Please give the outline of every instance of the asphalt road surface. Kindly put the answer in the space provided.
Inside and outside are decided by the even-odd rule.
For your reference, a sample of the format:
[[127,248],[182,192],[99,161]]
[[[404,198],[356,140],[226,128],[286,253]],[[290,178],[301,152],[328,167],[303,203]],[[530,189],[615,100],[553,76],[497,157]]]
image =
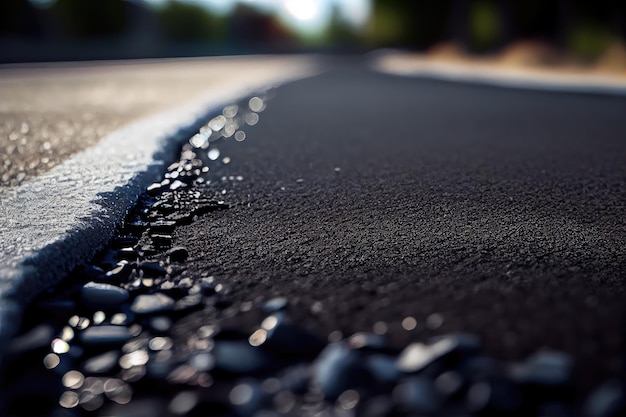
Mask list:
[[[520,90],[397,77],[355,69],[346,69],[282,86],[268,103],[259,124],[248,129],[245,142],[229,141],[219,150],[232,159],[224,175],[243,176],[243,181],[217,183],[216,190],[225,189],[224,200],[236,206],[176,230],[174,245],[183,245],[190,250],[189,270],[212,274],[231,283],[239,300],[251,300],[258,295],[281,295],[297,301],[301,318],[324,337],[336,329],[346,334],[371,330],[377,321],[385,322],[397,343],[434,334],[459,331],[479,333],[490,354],[516,360],[542,348],[565,350],[576,356],[580,381],[586,387],[620,371],[623,347],[626,246],[626,100],[622,97],[599,96]],[[405,316],[414,316],[419,324],[414,332],[403,332],[400,323]],[[436,312],[444,322],[431,331],[425,321]]]
[[[272,297],[284,297],[297,328],[286,326],[298,336],[305,330],[322,340],[336,341],[360,331],[387,335],[394,349],[382,348],[377,340],[330,346],[311,366],[328,399],[350,413],[365,391],[350,391],[343,378],[358,386],[360,363],[346,350],[366,348],[383,355],[382,380],[398,382],[397,366],[411,375],[394,393],[392,407],[419,413],[427,382],[412,376],[427,353],[420,347],[405,360],[384,356],[432,336],[461,332],[479,335],[487,356],[518,362],[541,350],[564,351],[574,359],[574,381],[580,401],[603,381],[620,376],[624,366],[626,202],[626,97],[512,89],[387,75],[350,64],[314,77],[289,83],[249,101],[225,107],[221,118],[213,119],[224,136],[205,149],[202,135],[191,140],[212,163],[185,195],[185,163],[170,166],[165,182],[140,201],[139,214],[152,221],[137,245],[122,252],[119,244],[135,245],[136,239],[121,238],[93,263],[108,271],[80,269],[66,281],[70,289],[61,289],[26,313],[27,329],[59,313],[90,315],[107,298],[107,320],[118,321],[114,329],[77,318],[67,321],[79,336],[76,350],[59,342],[59,353],[53,344],[47,365],[64,378],[60,406],[70,409],[80,404],[88,411],[102,406],[102,392],[94,394],[69,367],[75,366],[87,375],[122,367],[109,396],[125,404],[129,383],[139,398],[156,397],[129,410],[127,416],[166,411],[176,415],[208,415],[197,396],[208,395],[208,408],[226,402],[241,415],[251,415],[257,392],[267,390],[276,409],[295,402],[296,389],[281,396],[267,384],[221,385],[222,373],[248,376],[243,368],[268,365],[266,353],[295,352],[311,361],[319,351],[309,336],[276,342],[280,316],[257,331],[260,315],[249,315]],[[477,414],[495,397],[495,411],[507,409],[506,383],[495,383],[485,398],[484,384],[468,388]],[[89,356],[102,352],[96,343],[126,340],[136,336],[109,359]],[[192,384],[198,391],[177,391],[171,402],[165,398],[169,385],[158,382],[168,370],[168,384]],[[187,198],[205,207],[182,217],[165,206],[183,208]],[[551,378],[561,362],[548,358],[537,378]],[[249,126],[223,134],[237,110]],[[83,288],[80,280],[111,282],[124,288]],[[331,382],[324,376],[343,366],[350,371]],[[27,353],[11,366],[34,366]],[[29,396],[33,377],[18,378]],[[14,412],[22,407],[19,395],[7,402]],[[124,233],[139,225],[130,214]],[[224,201],[230,208],[212,207],[211,199]],[[113,316],[115,302],[128,317]],[[137,264],[114,264],[122,256]],[[76,293],[79,308],[65,299]],[[154,291],[160,294],[149,299],[139,297]],[[34,342],[20,338],[21,349]],[[161,220],[174,217],[175,228]],[[479,374],[491,366],[482,360]],[[203,371],[218,369],[210,378]],[[200,287],[205,301],[197,301]],[[219,317],[221,330],[212,327]],[[136,335],[143,327],[149,336]],[[304,395],[303,408],[312,400]],[[166,251],[181,246],[186,250]]]

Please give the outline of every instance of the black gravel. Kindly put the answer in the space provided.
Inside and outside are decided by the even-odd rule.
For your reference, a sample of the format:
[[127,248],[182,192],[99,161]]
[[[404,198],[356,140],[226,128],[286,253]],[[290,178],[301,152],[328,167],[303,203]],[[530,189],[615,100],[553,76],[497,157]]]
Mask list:
[[6,416],[221,416],[331,415],[398,416],[410,415],[617,416],[624,412],[623,361],[626,169],[626,102],[625,98],[523,91],[391,77],[347,68],[292,84],[228,107],[206,126],[182,149],[180,160],[169,166],[162,182],[150,186],[107,249],[36,299],[24,316],[23,331],[12,343],[3,371],[2,390]]

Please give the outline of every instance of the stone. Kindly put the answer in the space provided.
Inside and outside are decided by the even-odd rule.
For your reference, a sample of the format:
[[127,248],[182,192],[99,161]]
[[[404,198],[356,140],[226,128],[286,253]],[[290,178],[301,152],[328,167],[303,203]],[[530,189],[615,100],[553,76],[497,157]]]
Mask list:
[[143,294],[136,297],[130,307],[131,311],[137,314],[148,314],[159,313],[164,311],[168,311],[173,309],[175,302],[172,298],[160,293],[153,294]]
[[285,370],[280,377],[280,383],[282,388],[295,394],[303,394],[307,392],[312,375],[310,367],[306,365],[294,365]]
[[202,306],[203,299],[200,294],[196,294],[192,295],[188,295],[176,301],[174,306],[174,310],[179,311],[185,311],[200,307]]
[[591,393],[585,404],[585,416],[592,417],[616,417],[626,415],[626,392],[623,380],[610,380],[602,384]]
[[82,286],[80,293],[82,301],[88,306],[97,309],[104,309],[121,305],[128,300],[130,296],[128,291],[120,287],[111,284],[103,283],[89,282]]
[[148,226],[151,234],[171,234],[174,230],[176,225],[176,221],[160,220],[158,221],[150,222]]
[[369,354],[365,360],[366,367],[373,376],[380,382],[384,383],[397,381],[402,375],[396,365],[396,358],[393,356],[376,353],[374,354]]
[[158,278],[166,276],[167,270],[156,261],[142,261],[137,267],[143,272],[143,276],[145,277]]
[[347,340],[348,345],[353,349],[358,349],[366,351],[374,351],[383,352],[389,350],[389,345],[388,340],[386,336],[373,333],[360,332],[352,335]]
[[444,339],[432,344],[413,343],[406,347],[400,354],[397,360],[396,364],[399,370],[403,372],[410,373],[418,372],[452,352],[456,346],[454,342],[448,339]]
[[509,381],[502,379],[490,379],[472,384],[467,391],[466,404],[469,411],[477,413],[482,413],[499,415],[505,413],[510,413],[519,409],[522,404],[520,394],[514,385]]
[[287,320],[286,316],[277,313],[267,318],[263,323],[264,330],[266,331],[266,340],[262,346],[282,356],[287,356],[308,357],[312,358],[319,354],[325,345],[324,341],[309,332],[305,329]]
[[552,386],[563,386],[570,383],[572,374],[573,360],[569,354],[554,351],[538,352],[521,363],[513,366],[510,373],[511,379],[520,384],[529,385]]
[[13,354],[26,352],[44,348],[49,348],[50,342],[54,337],[54,328],[48,324],[40,324],[27,332],[11,340],[8,350]]
[[83,369],[86,373],[95,374],[108,374],[117,368],[119,357],[120,359],[120,352],[116,350],[112,350],[93,357],[86,360],[83,365]]
[[392,396],[397,408],[404,412],[419,414],[429,414],[435,412],[439,407],[441,400],[431,380],[423,377],[411,377],[399,384],[393,391]]
[[288,302],[287,298],[283,297],[277,297],[269,300],[265,302],[262,306],[262,310],[267,313],[273,313],[279,311],[285,310],[288,306]]
[[239,375],[252,374],[266,370],[272,366],[271,358],[261,349],[251,346],[246,340],[217,340],[213,351],[215,359],[215,368],[227,373]]
[[123,263],[119,263],[116,267],[106,272],[106,278],[110,280],[115,280],[113,281],[120,282],[127,281],[131,275],[134,269],[132,265],[128,263],[124,262]]
[[183,262],[187,259],[189,255],[187,249],[181,246],[172,248],[167,252],[168,256],[168,261],[171,263],[179,262],[177,263]]
[[121,345],[123,344],[132,338],[132,334],[128,328],[124,326],[108,325],[101,325],[99,326],[93,326],[89,327],[80,333],[80,341],[85,345]]
[[111,242],[111,246],[116,249],[128,248],[129,247],[131,248],[138,244],[139,240],[138,238],[134,236],[130,236],[126,235],[127,236],[117,236],[113,238]]
[[317,388],[321,391],[325,398],[332,401],[336,400],[344,391],[362,386],[367,385],[372,381],[372,377],[363,362],[363,354],[356,350],[350,349],[345,342],[338,342],[327,345],[313,364],[313,382]]

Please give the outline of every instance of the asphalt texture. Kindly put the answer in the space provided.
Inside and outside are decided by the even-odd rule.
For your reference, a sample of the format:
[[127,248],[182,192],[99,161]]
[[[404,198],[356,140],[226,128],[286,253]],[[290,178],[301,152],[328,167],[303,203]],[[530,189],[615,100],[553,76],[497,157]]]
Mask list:
[[[243,302],[259,296],[285,296],[294,303],[296,317],[323,338],[338,329],[346,336],[356,331],[371,331],[377,322],[386,322],[391,337],[398,345],[429,335],[461,331],[479,334],[489,354],[506,359],[520,359],[543,348],[570,352],[576,359],[577,382],[582,391],[621,371],[623,365],[624,300],[626,260],[626,139],[626,98],[521,90],[397,77],[356,69],[346,69],[282,86],[268,103],[259,124],[249,128],[246,141],[222,144],[221,153],[232,158],[223,175],[243,176],[243,181],[225,181],[214,186],[233,207],[176,230],[173,244],[189,248],[188,270],[195,274],[207,273],[231,284],[235,298]],[[408,315],[417,318],[417,329],[404,332],[400,321]]]
[[187,142],[158,182],[147,188],[108,247],[37,298],[24,314],[22,330],[9,346],[2,375],[0,401],[10,415],[123,415],[134,416],[260,415],[467,415],[616,416],[625,409],[623,384],[625,313],[624,307],[626,155],[625,97],[513,89],[387,75],[347,65],[314,77],[289,83],[224,107]]

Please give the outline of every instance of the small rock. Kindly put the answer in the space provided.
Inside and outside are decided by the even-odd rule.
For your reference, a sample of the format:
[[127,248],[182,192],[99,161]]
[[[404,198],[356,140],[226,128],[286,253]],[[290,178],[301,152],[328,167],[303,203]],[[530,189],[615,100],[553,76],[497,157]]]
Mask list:
[[316,360],[313,366],[313,382],[320,390],[326,399],[335,400],[346,390],[368,385],[372,378],[369,372],[365,367],[363,361],[363,354],[359,351],[350,349],[344,342],[338,342],[327,345]]
[[444,339],[432,344],[412,343],[403,350],[397,360],[396,364],[399,370],[408,373],[412,373],[420,371],[452,352],[456,346],[454,342],[448,339]]
[[480,355],[467,358],[458,366],[459,373],[466,379],[470,381],[477,381],[492,378],[497,378],[503,375],[505,366],[502,362],[490,357]]
[[131,339],[132,335],[129,329],[123,326],[109,325],[102,325],[98,326],[93,326],[89,327],[80,333],[80,339],[84,345],[121,345]]
[[161,221],[149,222],[149,229],[151,234],[171,234],[174,230],[176,225],[176,221],[160,220]]
[[122,248],[117,251],[117,255],[118,259],[120,259],[125,260],[130,262],[132,261],[136,261],[138,257],[138,256],[137,252],[132,248],[128,247],[126,248]]
[[14,353],[21,353],[42,348],[49,348],[50,342],[54,336],[54,330],[52,326],[47,324],[40,324],[26,333],[14,338],[9,345],[9,352]]
[[381,354],[371,354],[367,356],[365,363],[368,370],[379,382],[395,382],[402,376],[396,365],[396,358],[393,356]]
[[513,384],[505,380],[488,380],[474,383],[467,391],[466,405],[469,411],[480,413],[485,413],[497,415],[504,413],[509,413],[518,410],[521,405],[521,398],[519,393]]
[[585,405],[586,416],[591,417],[616,417],[626,415],[626,393],[623,382],[618,380],[610,380],[599,386],[589,397]]
[[150,236],[154,244],[157,248],[165,248],[171,246],[173,238],[171,235],[167,234],[152,234]]
[[117,366],[120,355],[120,351],[109,351],[94,357],[87,359],[83,365],[83,370],[88,373],[95,374],[107,374],[113,371]]
[[203,297],[199,294],[190,295],[186,296],[175,302],[174,309],[176,311],[185,311],[193,309],[202,306]]
[[573,361],[570,355],[559,352],[539,352],[520,364],[515,365],[511,370],[511,378],[516,382],[520,384],[547,386],[563,386],[568,384],[571,380]]
[[306,365],[295,365],[285,370],[283,374],[280,377],[280,382],[283,389],[299,395],[306,393],[312,376],[310,367]]
[[303,328],[295,324],[289,322],[284,315],[277,313],[265,319],[263,326],[266,333],[266,340],[262,346],[283,356],[314,357],[324,348],[325,344],[323,341]]
[[285,310],[288,306],[288,302],[287,298],[283,297],[276,297],[265,302],[262,307],[262,310],[267,313],[273,313],[279,311]]
[[368,351],[383,352],[389,350],[389,345],[387,337],[384,335],[363,332],[359,332],[354,334],[348,338],[347,342],[350,348]]
[[160,183],[153,183],[146,188],[146,191],[151,195],[158,195],[161,190],[162,187]]
[[120,305],[129,299],[129,294],[127,290],[111,284],[104,283],[88,282],[81,289],[81,297],[84,303],[91,307],[98,309],[103,308],[115,307]]
[[267,354],[261,349],[252,346],[246,341],[221,340],[216,341],[213,353],[215,357],[215,368],[228,373],[237,375],[250,374],[265,370],[271,367],[271,360]]
[[87,265],[78,269],[78,273],[82,276],[90,280],[102,280],[106,278],[106,274],[104,270],[94,265]]
[[114,280],[117,282],[127,281],[134,269],[132,265],[128,263],[121,263],[114,268],[106,273],[107,279]]
[[187,249],[179,246],[180,247],[175,247],[169,250],[168,253],[168,259],[170,263],[179,262],[183,262],[187,259],[189,255]]
[[170,310],[175,306],[175,302],[172,298],[160,293],[154,294],[145,294],[137,296],[130,307],[130,310],[138,314],[151,314]]
[[238,415],[248,416],[259,415],[257,413],[263,405],[266,399],[267,395],[258,382],[252,380],[248,380],[237,385],[230,391],[229,396],[230,401]]
[[394,402],[399,410],[405,412],[421,414],[427,414],[435,412],[438,408],[441,401],[437,393],[431,380],[423,377],[413,377],[406,380],[395,388],[392,394]]
[[116,249],[129,248],[131,248],[137,245],[139,240],[137,237],[133,236],[116,236],[111,242],[111,246]]
[[457,333],[455,334],[447,334],[433,337],[429,339],[429,344],[434,344],[446,340],[453,343],[455,352],[464,355],[473,355],[477,353],[481,350],[482,346],[481,340],[477,335],[466,333]]
[[144,261],[139,264],[139,268],[143,273],[145,277],[157,278],[166,276],[167,270],[156,261]]
[[437,376],[434,382],[435,387],[440,394],[445,398],[449,398],[454,396],[460,393],[465,383],[463,378],[461,374],[455,371],[447,371]]
[[169,317],[163,316],[158,316],[160,317],[155,317],[150,320],[149,323],[150,328],[157,334],[163,334],[169,331],[172,325],[172,321]]

